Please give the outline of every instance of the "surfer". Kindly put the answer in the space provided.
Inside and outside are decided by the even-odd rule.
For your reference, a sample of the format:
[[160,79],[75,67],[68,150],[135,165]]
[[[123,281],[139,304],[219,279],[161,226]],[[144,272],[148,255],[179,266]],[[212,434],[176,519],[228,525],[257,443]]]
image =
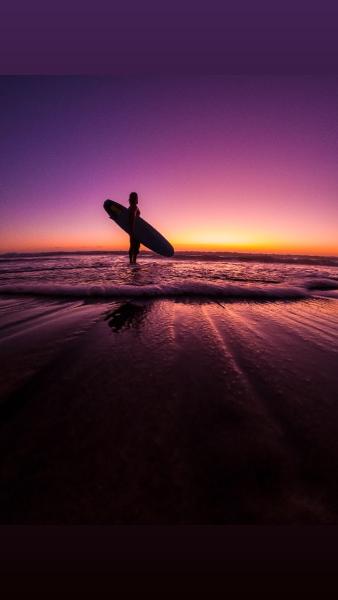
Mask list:
[[138,194],[135,192],[131,192],[129,198],[129,205],[130,205],[128,210],[129,214],[130,236],[130,245],[129,252],[130,264],[136,264],[137,255],[139,252],[140,246],[140,242],[135,237],[135,225],[136,217],[140,216],[140,211],[138,207]]

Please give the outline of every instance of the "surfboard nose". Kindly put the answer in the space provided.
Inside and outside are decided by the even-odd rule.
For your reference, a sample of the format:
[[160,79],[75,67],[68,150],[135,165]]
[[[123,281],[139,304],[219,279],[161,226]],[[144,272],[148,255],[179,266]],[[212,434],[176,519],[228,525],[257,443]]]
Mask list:
[[105,209],[108,213],[110,208],[113,203],[110,199],[106,199],[103,204],[104,209]]

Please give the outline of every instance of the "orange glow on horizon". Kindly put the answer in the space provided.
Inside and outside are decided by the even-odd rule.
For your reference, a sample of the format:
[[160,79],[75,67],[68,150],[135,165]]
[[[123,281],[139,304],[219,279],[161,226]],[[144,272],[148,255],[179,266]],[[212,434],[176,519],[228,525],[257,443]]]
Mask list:
[[187,251],[203,251],[238,252],[296,254],[301,254],[334,256],[338,255],[338,245],[326,244],[309,244],[304,241],[296,241],[292,239],[286,239],[269,236],[255,234],[241,235],[223,235],[220,239],[216,234],[213,240],[212,234],[204,234],[200,236],[195,235],[177,238],[172,242],[176,250]]
[[[169,238],[176,251],[228,252],[292,254],[327,256],[338,256],[338,246],[315,245],[311,246],[287,242],[274,242],[274,239],[266,240],[244,241],[236,243],[212,243],[212,241],[186,241],[181,238],[175,240],[175,238]],[[116,243],[112,244],[110,240],[103,244],[90,243],[78,239],[72,243],[70,240],[66,243],[60,244],[55,243],[52,245],[42,241],[39,243],[33,242],[12,246],[13,245],[0,246],[0,253],[13,252],[46,252],[107,251],[128,251],[128,240],[125,235],[124,243]],[[143,245],[140,250],[147,250]]]
[[[227,222],[224,227],[217,221],[210,219],[204,223],[194,214],[194,221],[188,229],[184,222],[166,219],[154,217],[154,225],[173,245],[176,251],[200,251],[299,254],[338,256],[338,243],[333,243],[332,235],[324,242],[321,227],[301,230],[298,226],[278,228],[279,223],[255,223],[251,219],[251,225],[236,223],[234,219]],[[56,223],[49,227],[35,223],[25,234],[13,225],[0,238],[0,253],[15,252],[102,251],[127,251],[129,242],[127,234],[109,220],[98,217],[96,221],[68,222]]]

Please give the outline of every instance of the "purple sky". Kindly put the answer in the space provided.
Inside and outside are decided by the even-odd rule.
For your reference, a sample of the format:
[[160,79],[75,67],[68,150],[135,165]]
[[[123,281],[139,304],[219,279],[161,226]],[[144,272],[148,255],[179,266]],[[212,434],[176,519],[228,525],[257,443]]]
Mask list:
[[139,192],[141,214],[165,235],[178,248],[211,248],[286,251],[338,254],[338,172],[336,167],[338,144],[338,80],[332,77],[203,76],[167,77],[18,77],[0,77],[1,130],[0,179],[0,251],[26,250],[126,248],[127,236],[108,220],[102,208],[103,200],[108,197],[126,204],[130,191]]

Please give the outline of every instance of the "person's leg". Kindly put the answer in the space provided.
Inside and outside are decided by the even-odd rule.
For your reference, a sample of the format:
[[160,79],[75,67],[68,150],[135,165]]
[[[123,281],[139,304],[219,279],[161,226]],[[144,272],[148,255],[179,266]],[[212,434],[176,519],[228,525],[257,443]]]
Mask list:
[[133,252],[133,264],[136,264],[137,258],[137,256],[139,252],[140,246],[140,242],[136,240],[134,245]]

